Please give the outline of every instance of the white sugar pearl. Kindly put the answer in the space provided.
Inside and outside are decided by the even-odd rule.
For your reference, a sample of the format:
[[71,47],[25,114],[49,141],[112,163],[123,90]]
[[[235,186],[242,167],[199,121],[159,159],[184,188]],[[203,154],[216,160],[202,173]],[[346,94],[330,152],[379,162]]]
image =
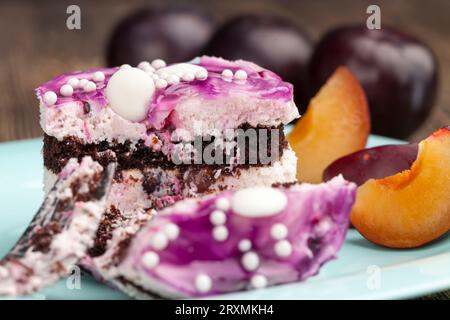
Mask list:
[[210,277],[208,275],[204,274],[200,274],[199,276],[198,274],[195,280],[195,286],[198,292],[203,293],[205,293],[211,290],[212,286],[212,281]]
[[206,69],[200,69],[202,70],[198,70],[195,74],[195,78],[199,80],[203,80],[207,79],[208,75],[208,73]]
[[182,80],[188,82],[193,81],[195,78],[195,74],[191,73],[184,73],[182,76]]
[[61,86],[60,90],[60,94],[67,97],[70,96],[72,96],[73,92],[73,87],[67,84],[66,84],[62,86]]
[[224,69],[222,72],[222,78],[226,79],[227,80],[231,80],[233,77],[233,72],[229,69]]
[[167,73],[158,73],[159,77],[159,78],[167,80],[167,79],[169,76],[169,74]]
[[241,261],[242,265],[246,271],[254,271],[259,267],[260,261],[259,257],[255,252],[249,251],[251,252],[246,252],[242,257]]
[[113,111],[129,121],[141,121],[146,118],[155,89],[155,84],[151,77],[143,71],[137,68],[128,68],[126,69],[121,69],[114,73],[108,82],[105,92],[109,105]]
[[179,228],[176,224],[172,223],[170,223],[166,225],[163,230],[164,234],[168,237],[169,240],[173,240],[177,239],[180,233],[180,229]]
[[214,210],[210,215],[210,222],[214,225],[221,225],[225,224],[226,220],[226,214],[222,211],[218,210]]
[[227,211],[229,210],[231,206],[230,202],[227,198],[223,197],[222,197],[218,199],[217,199],[215,203],[216,208],[223,211]]
[[251,286],[256,289],[258,289],[265,288],[267,285],[267,278],[263,275],[256,274],[258,275],[253,275],[250,281]]
[[292,251],[292,246],[290,242],[286,240],[281,240],[276,243],[274,248],[275,250],[276,255],[280,257],[287,257],[291,255]]
[[124,64],[120,66],[120,69],[127,69],[131,68],[131,65],[127,64]]
[[144,70],[142,71],[150,72],[154,72],[155,70],[148,61],[143,61],[138,64],[138,68]]
[[168,239],[166,235],[162,233],[158,232],[157,234],[156,232],[152,239],[152,247],[157,250],[164,250],[168,245]]
[[238,248],[241,252],[245,252],[249,251],[252,247],[252,243],[251,242],[249,239],[242,239],[238,244]]
[[217,241],[221,242],[226,240],[228,238],[228,234],[229,234],[228,230],[225,226],[221,225],[223,226],[218,226],[214,227],[212,234],[213,238]]
[[285,238],[288,234],[288,230],[286,226],[284,224],[278,223],[273,225],[270,232],[273,239],[277,240],[281,240]]
[[159,264],[160,258],[159,260],[159,256],[157,253],[149,251],[144,254],[141,259],[142,263],[146,268],[151,269],[155,267]]
[[156,59],[152,61],[151,65],[154,69],[158,69],[162,68],[166,66],[166,62],[164,60],[160,59]]
[[75,78],[70,78],[67,83],[69,85],[73,88],[77,88],[79,85],[79,81],[80,83],[79,79]]
[[97,82],[100,82],[105,80],[105,74],[103,72],[99,71],[95,72],[93,76],[93,80]]
[[90,81],[86,79],[83,79],[79,80],[79,82],[78,87],[83,88],[84,88],[84,86]]
[[168,84],[166,80],[162,79],[158,79],[160,78],[156,79],[155,84],[156,88],[161,89],[166,88]]
[[234,212],[239,215],[250,218],[261,217],[266,217],[275,215],[281,212],[287,206],[287,197],[283,192],[277,189],[263,186],[254,187],[238,190],[233,196],[231,200],[231,206]]
[[46,105],[53,105],[55,104],[57,100],[57,96],[55,92],[51,91],[46,91],[43,97],[43,100]]
[[153,73],[152,75],[151,73],[151,77],[154,81],[158,81],[156,80],[160,79],[159,75],[155,73]]
[[169,75],[167,78],[167,82],[172,85],[175,85],[179,83],[180,82],[180,78],[176,75]]
[[234,75],[234,79],[239,80],[246,80],[247,78],[247,72],[241,69],[237,71],[236,72]]
[[96,89],[97,88],[95,83],[91,81],[88,81],[83,87],[84,91],[89,92],[95,91]]

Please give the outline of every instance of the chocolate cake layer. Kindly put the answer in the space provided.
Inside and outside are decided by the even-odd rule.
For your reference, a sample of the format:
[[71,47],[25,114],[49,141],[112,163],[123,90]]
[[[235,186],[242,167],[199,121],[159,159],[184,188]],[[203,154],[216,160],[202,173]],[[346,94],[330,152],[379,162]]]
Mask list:
[[[192,163],[184,164],[186,163],[176,164],[174,161],[168,160],[167,155],[160,151],[156,151],[144,144],[144,141],[139,141],[136,145],[132,145],[130,141],[123,143],[109,143],[105,141],[98,143],[85,144],[79,139],[75,137],[66,137],[61,141],[44,133],[44,139],[43,154],[45,167],[56,174],[60,172],[70,158],[76,158],[81,159],[85,156],[90,156],[104,166],[111,162],[118,162],[119,169],[142,169],[152,167],[157,167],[167,169],[176,168],[181,169],[183,166],[187,168],[198,167],[223,168],[231,166],[228,161],[229,157],[222,148],[224,153],[223,158],[225,160],[223,164]],[[245,156],[243,162],[232,166],[235,168],[246,168],[250,166],[259,166],[270,165],[270,163],[265,163],[261,159],[259,151],[261,147],[265,147],[265,154],[268,157],[275,157],[274,161],[278,160],[282,157],[284,149],[289,147],[283,131],[283,125],[274,128],[262,127],[252,127],[245,125],[240,128],[244,131],[248,129],[253,129],[259,134],[261,130],[266,130],[267,138],[264,146],[260,143],[252,143],[249,139],[245,139],[244,150],[238,151],[235,146],[231,154],[235,155],[244,152]],[[203,139],[201,143],[202,151],[214,142],[213,136],[211,139]],[[272,142],[271,136],[268,132],[274,129],[278,131],[277,135],[278,141]],[[215,149],[210,153],[215,156]],[[274,147],[278,153],[273,153]],[[239,138],[235,137],[234,142]]]

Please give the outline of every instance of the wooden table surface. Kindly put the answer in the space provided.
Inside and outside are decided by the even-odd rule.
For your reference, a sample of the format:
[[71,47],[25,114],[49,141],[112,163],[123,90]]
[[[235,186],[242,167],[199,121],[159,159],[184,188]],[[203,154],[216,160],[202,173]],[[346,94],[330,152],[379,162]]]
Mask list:
[[[130,12],[149,3],[160,6],[176,1],[121,0],[107,1],[74,1],[81,7],[82,17],[82,30],[71,31],[66,28],[66,9],[73,1],[31,1],[1,0],[0,5],[0,141],[37,137],[41,135],[38,119],[38,104],[33,90],[40,84],[63,72],[98,67],[104,65],[104,48],[111,30],[118,20]],[[317,40],[324,31],[341,24],[358,22],[365,23],[367,5],[374,3],[380,4],[382,25],[393,25],[417,35],[429,44],[436,53],[440,66],[440,88],[433,112],[423,125],[409,139],[418,142],[439,127],[450,124],[450,0],[395,0],[385,1],[339,0],[280,0],[276,1],[256,0],[229,0],[217,1],[190,1],[204,7],[220,22],[231,16],[246,12],[270,13],[285,16],[301,26]],[[432,297],[449,297],[448,293]]]

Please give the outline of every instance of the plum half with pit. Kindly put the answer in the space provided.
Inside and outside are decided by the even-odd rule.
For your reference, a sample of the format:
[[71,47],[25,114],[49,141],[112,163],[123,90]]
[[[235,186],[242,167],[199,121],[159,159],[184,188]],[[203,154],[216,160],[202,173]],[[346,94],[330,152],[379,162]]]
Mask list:
[[113,32],[107,50],[107,63],[110,67],[125,64],[137,65],[140,61],[150,61],[154,59],[161,58],[169,63],[187,61],[198,55],[200,51],[205,45],[214,31],[215,23],[209,14],[197,7],[189,6],[176,6],[163,9],[155,9],[145,8],[134,12],[119,23]]
[[308,63],[313,49],[313,43],[308,35],[296,25],[285,19],[274,16],[248,14],[236,17],[230,20],[217,30],[204,50],[202,54],[217,56],[231,60],[242,59],[251,61],[280,75],[284,80],[293,84],[296,103],[302,113],[308,101],[309,90],[307,86]]
[[363,26],[345,26],[333,30],[324,35],[317,45],[310,62],[310,80],[313,94],[320,87],[338,66],[345,65],[353,72],[361,83],[367,95],[371,114],[373,133],[399,138],[404,138],[408,136],[422,124],[430,112],[435,98],[438,78],[437,63],[434,53],[425,43],[412,36],[392,28],[384,27],[379,30],[370,30]]
[[347,180],[356,183],[358,186],[363,184],[370,179],[381,179],[409,169],[417,157],[418,149],[418,144],[404,144],[402,145],[388,145],[365,149],[352,153],[337,160],[330,164],[325,170],[323,176],[323,180],[327,181],[340,174]]

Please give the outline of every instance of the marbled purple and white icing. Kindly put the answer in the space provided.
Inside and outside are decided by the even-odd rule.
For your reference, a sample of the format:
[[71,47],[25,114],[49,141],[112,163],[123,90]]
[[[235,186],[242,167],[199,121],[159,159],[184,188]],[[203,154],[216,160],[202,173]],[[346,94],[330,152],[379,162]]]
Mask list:
[[176,129],[182,129],[191,134],[196,134],[201,131],[232,129],[246,123],[252,126],[277,126],[288,123],[299,116],[297,109],[293,100],[293,87],[272,72],[246,61],[229,61],[219,58],[203,56],[190,62],[166,66],[158,65],[158,69],[147,63],[139,64],[140,68],[125,66],[119,68],[99,69],[63,74],[35,89],[40,100],[41,125],[45,133],[60,140],[67,136],[77,137],[86,143],[96,143],[101,141],[134,142],[141,140],[147,141],[151,147],[155,132],[172,132]]
[[356,196],[356,184],[347,182],[340,176],[328,182],[316,185],[300,184],[280,188],[256,187],[226,192],[200,199],[188,199],[162,211],[135,236],[122,262],[113,270],[109,270],[109,279],[131,295],[142,298],[153,295],[173,298],[211,295],[263,287],[303,280],[318,273],[320,266],[334,258],[343,243],[349,223],[349,214]]

